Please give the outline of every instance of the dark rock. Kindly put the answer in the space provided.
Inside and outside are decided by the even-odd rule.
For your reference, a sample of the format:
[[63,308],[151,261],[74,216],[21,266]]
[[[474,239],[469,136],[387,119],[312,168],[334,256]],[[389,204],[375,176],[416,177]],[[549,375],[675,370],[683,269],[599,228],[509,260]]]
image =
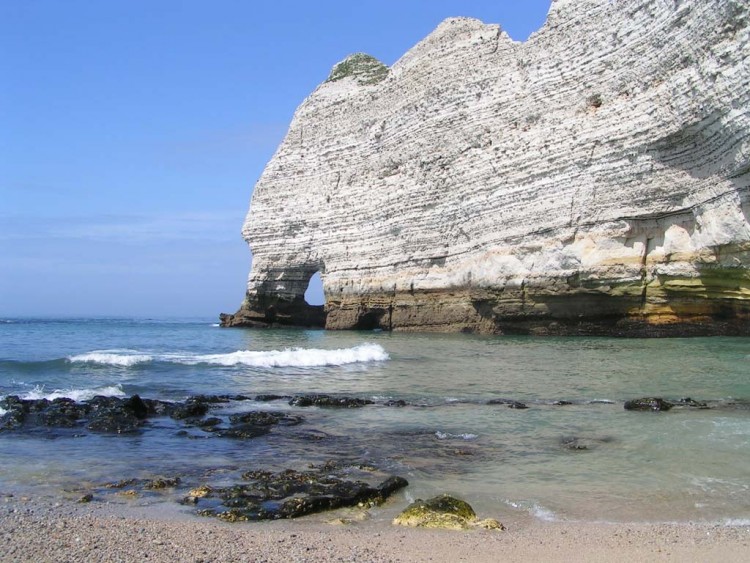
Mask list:
[[640,398],[638,399],[630,400],[625,402],[624,407],[626,410],[647,411],[668,411],[675,405],[660,398]]
[[133,414],[137,419],[142,420],[146,419],[149,413],[149,408],[137,394],[124,401],[122,405],[123,409]]
[[54,402],[46,409],[37,415],[40,424],[46,426],[72,428],[78,425],[78,420],[86,415],[85,409],[77,407],[75,402],[69,399],[64,402]]
[[673,406],[686,407],[700,409],[708,409],[710,408],[707,403],[703,402],[696,401],[688,397],[686,398],[682,398],[677,401]]
[[258,402],[269,402],[279,400],[288,400],[292,398],[291,396],[284,395],[266,394],[263,394],[254,396],[254,400]]
[[130,434],[140,432],[141,421],[131,412],[125,410],[121,407],[107,408],[97,410],[90,419],[87,428],[92,431],[105,433],[124,434]]
[[384,406],[393,407],[404,407],[408,405],[407,401],[401,400],[389,400],[382,404],[384,404]]
[[175,404],[170,413],[171,418],[178,420],[203,417],[209,411],[209,405],[204,402],[197,402],[189,400],[184,403],[179,403]]
[[386,499],[397,491],[408,486],[408,481],[402,477],[396,476],[391,476],[381,483],[377,488],[382,498]]
[[567,406],[572,405],[574,404],[570,401],[562,400],[557,400],[552,403],[553,406]]
[[527,409],[528,407],[527,405],[521,402],[509,399],[497,398],[499,399],[492,399],[486,402],[489,405],[505,405],[509,408],[516,409]]
[[0,407],[7,411],[0,418],[0,431],[11,430],[19,428],[23,425],[29,412],[30,408],[27,402],[23,401],[16,396],[6,396],[0,403]]
[[298,425],[303,421],[303,417],[292,415],[287,413],[274,411],[251,411],[230,415],[229,419],[232,424],[251,424],[261,426],[269,426],[278,424],[288,426]]
[[[408,485],[407,481],[398,477],[390,477],[375,487],[361,481],[345,479],[333,474],[327,469],[301,472],[290,470],[274,473],[267,471],[247,471],[242,477],[253,482],[219,489],[208,489],[202,498],[192,497],[191,502],[212,506],[198,510],[199,515],[213,516],[229,522],[255,520],[295,518],[317,512],[348,506],[379,504],[396,491]],[[216,499],[220,499],[222,506],[216,507]]]
[[101,410],[116,408],[121,408],[123,403],[122,399],[116,397],[102,396],[98,395],[87,401],[90,412],[95,412]]
[[298,395],[292,398],[289,402],[290,406],[305,407],[313,406],[322,407],[347,408],[357,408],[373,404],[373,401],[366,399],[347,397],[337,397],[321,394],[313,395]]
[[171,413],[175,406],[175,403],[164,401],[152,399],[142,399],[148,410],[148,416],[170,416]]
[[217,417],[211,417],[206,419],[200,420],[195,424],[205,430],[213,430],[217,426],[222,423],[221,419]]
[[77,503],[88,503],[92,501],[93,499],[93,494],[89,493],[88,493],[80,497],[77,501]]

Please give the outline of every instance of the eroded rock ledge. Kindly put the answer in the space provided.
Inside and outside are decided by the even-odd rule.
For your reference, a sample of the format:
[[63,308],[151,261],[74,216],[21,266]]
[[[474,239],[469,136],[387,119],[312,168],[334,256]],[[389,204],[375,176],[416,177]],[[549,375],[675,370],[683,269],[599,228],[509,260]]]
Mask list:
[[[470,19],[449,19],[388,69],[369,56],[356,55],[336,65],[330,77],[299,106],[285,139],[257,182],[243,233],[254,255],[245,302],[237,314],[222,316],[224,326],[296,325],[370,329],[504,333],[661,335],[750,333],[750,71],[750,6],[742,0],[631,0],[556,0],[543,28],[524,43],[513,42],[499,27]],[[302,296],[313,273],[322,273],[326,307],[309,307]]]

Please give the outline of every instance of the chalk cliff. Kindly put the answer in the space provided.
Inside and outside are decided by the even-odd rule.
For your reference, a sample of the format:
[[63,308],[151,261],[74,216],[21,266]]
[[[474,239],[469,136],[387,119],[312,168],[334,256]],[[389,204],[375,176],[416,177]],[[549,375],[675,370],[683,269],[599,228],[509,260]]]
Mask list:
[[[330,75],[298,108],[285,139],[257,182],[243,232],[254,256],[245,301],[236,315],[221,315],[226,326],[282,324],[393,330],[466,331],[489,333],[667,335],[671,334],[750,334],[750,4],[745,0],[555,0],[544,27],[523,43],[513,41],[497,26],[466,18],[448,19],[389,68],[363,53],[337,64]],[[303,296],[311,275],[322,273],[326,307],[306,306]]]

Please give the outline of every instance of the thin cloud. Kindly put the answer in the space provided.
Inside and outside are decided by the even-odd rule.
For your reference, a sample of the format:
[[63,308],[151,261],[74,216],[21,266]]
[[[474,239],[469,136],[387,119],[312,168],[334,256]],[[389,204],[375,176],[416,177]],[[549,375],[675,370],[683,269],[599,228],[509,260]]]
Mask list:
[[135,244],[145,244],[169,241],[209,241],[218,242],[238,240],[243,219],[243,215],[234,210],[230,212],[222,211],[160,215],[104,215],[76,217],[44,217],[8,216],[0,218],[0,240],[27,240],[53,238],[58,239],[85,240],[116,243]]

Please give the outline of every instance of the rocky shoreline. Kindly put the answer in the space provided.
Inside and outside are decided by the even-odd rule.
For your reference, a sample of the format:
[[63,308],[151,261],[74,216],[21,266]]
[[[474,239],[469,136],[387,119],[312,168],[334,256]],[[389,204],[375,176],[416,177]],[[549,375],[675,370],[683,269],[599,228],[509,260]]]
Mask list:
[[[397,444],[377,459],[356,454],[368,450],[355,444],[335,447],[336,455],[323,445],[327,435],[314,428],[299,433],[296,427],[308,425],[306,412],[359,409],[427,409],[472,404],[523,411],[530,409],[563,409],[573,405],[610,406],[631,411],[662,412],[684,410],[748,411],[750,403],[740,400],[698,401],[691,398],[665,399],[658,397],[635,398],[624,402],[555,400],[522,402],[511,398],[497,397],[478,402],[455,400],[443,405],[428,405],[399,400],[323,394],[202,395],[174,402],[143,398],[137,395],[126,398],[98,396],[80,403],[66,398],[32,400],[9,396],[0,401],[0,432],[8,439],[30,435],[59,439],[80,438],[86,435],[139,436],[147,440],[159,440],[166,436],[254,443],[260,438],[271,435],[284,437],[284,444],[302,443],[309,460],[303,467],[299,459],[291,466],[283,466],[283,460],[278,460],[275,468],[264,467],[256,462],[227,469],[221,467],[196,469],[185,466],[180,474],[157,472],[151,477],[112,475],[112,480],[70,487],[66,494],[82,502],[117,502],[126,499],[161,499],[182,504],[196,514],[231,522],[288,519],[349,507],[364,509],[380,505],[409,484],[403,476],[390,473],[391,458],[397,459],[402,455],[398,445],[405,440],[411,444],[412,454],[419,455],[423,463],[434,463],[436,470],[461,471],[462,465],[489,453],[467,442],[458,447],[434,432],[393,431],[387,442]],[[561,435],[557,448],[573,452],[583,452],[607,446],[615,439],[605,435]],[[286,410],[260,408],[270,403],[284,406]]]

